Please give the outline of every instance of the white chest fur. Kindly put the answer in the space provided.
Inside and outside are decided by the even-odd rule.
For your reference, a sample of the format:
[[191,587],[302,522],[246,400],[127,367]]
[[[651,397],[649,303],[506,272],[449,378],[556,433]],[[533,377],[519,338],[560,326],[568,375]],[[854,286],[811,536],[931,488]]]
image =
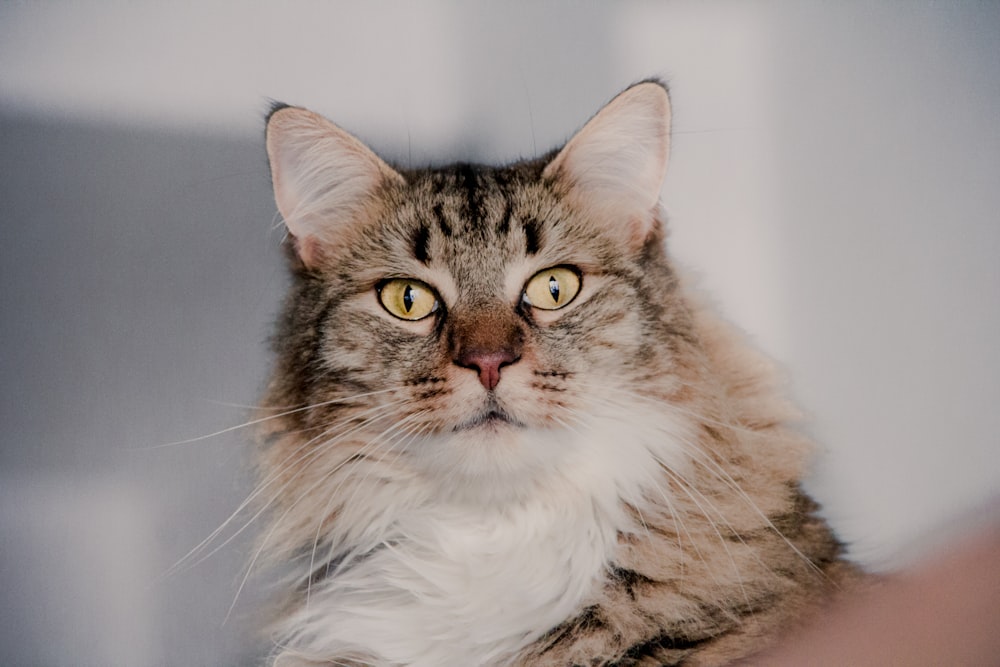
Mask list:
[[[451,501],[426,502],[399,510],[380,532],[378,546],[356,562],[310,588],[308,602],[286,621],[288,645],[308,657],[355,656],[366,663],[436,667],[503,664],[506,658],[577,612],[604,573],[626,519],[621,511],[621,499],[642,488],[670,438],[663,438],[677,423],[643,424],[639,418],[623,430],[621,421],[596,420],[585,436],[570,437],[561,466],[521,500],[497,505]],[[553,447],[552,441],[523,444]]]
[[499,515],[450,506],[417,511],[399,518],[395,532],[372,554],[311,591],[308,604],[297,620],[299,635],[311,649],[324,653],[374,655],[386,663],[433,666],[490,664],[521,647],[572,614],[600,575],[616,538],[611,518],[595,516],[595,506],[588,501],[569,507],[533,503]]

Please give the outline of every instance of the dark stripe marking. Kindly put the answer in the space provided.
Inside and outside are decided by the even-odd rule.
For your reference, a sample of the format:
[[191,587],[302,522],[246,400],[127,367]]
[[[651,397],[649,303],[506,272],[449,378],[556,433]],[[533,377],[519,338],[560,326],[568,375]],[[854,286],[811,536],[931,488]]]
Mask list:
[[540,248],[540,240],[541,234],[540,223],[533,218],[528,218],[524,219],[523,226],[525,235],[526,249],[526,253],[530,255],[536,255]]
[[609,570],[610,584],[622,586],[632,600],[636,599],[635,589],[642,585],[656,584],[656,581],[632,569],[616,567],[612,566]]
[[[688,653],[697,649],[713,639],[711,636],[698,639],[690,639],[665,633],[648,640],[631,646],[624,654],[621,660],[611,664],[622,666],[635,664],[634,661],[644,658],[653,658],[661,660],[665,659],[661,652],[668,651],[675,651]],[[660,664],[669,665],[679,665],[685,656],[680,654],[675,660]]]
[[512,208],[511,204],[508,200],[505,205],[505,209],[503,215],[502,215],[497,227],[497,233],[502,236],[509,234],[511,224],[512,212]]
[[429,257],[428,245],[429,237],[429,230],[425,225],[421,225],[415,232],[413,237],[414,255],[418,261],[427,264]]
[[483,219],[484,215],[482,203],[479,191],[479,174],[474,166],[467,164],[461,164],[456,167],[457,186],[465,192],[466,206],[465,217],[477,227]]
[[451,227],[447,221],[443,211],[443,204],[439,202],[433,206],[433,213],[436,221],[444,236],[450,238],[453,233]]
[[562,644],[570,642],[581,632],[598,630],[606,626],[606,622],[602,616],[600,606],[592,605],[587,607],[577,616],[552,629],[539,641],[543,641],[545,645],[541,652],[541,656],[557,648]]

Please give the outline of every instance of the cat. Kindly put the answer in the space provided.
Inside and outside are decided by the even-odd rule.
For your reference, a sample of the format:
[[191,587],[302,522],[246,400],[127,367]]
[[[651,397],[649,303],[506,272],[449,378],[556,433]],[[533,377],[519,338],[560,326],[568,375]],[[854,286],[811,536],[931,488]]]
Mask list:
[[266,144],[277,207],[287,227],[292,284],[274,343],[276,365],[265,403],[273,410],[260,459],[261,491],[269,500],[271,523],[262,540],[272,562],[284,564],[286,598],[275,625],[274,665],[294,665],[720,665],[762,650],[861,575],[800,485],[811,445],[790,426],[797,413],[781,396],[770,364],[693,294],[667,256],[660,197],[670,146],[670,98],[665,84],[647,79],[618,94],[563,146],[543,157],[500,167],[465,164],[422,170],[393,168],[342,128],[307,110],[278,104],[267,119]]

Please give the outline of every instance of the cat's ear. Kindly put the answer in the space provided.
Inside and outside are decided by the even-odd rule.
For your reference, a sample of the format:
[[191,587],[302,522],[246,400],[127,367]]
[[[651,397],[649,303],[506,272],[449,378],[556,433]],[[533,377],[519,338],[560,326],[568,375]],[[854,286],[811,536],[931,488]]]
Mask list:
[[285,106],[277,108],[270,114],[266,127],[266,143],[276,203],[290,233],[294,237],[299,257],[307,267],[313,267],[320,261],[324,249],[335,246],[345,228],[360,217],[375,192],[387,182],[404,183],[403,178],[356,138],[321,116],[305,109]]
[[656,81],[646,81],[626,89],[599,111],[581,130],[577,132],[544,169],[543,177],[557,184],[577,206],[593,213],[606,224],[615,224],[630,247],[639,248],[656,226],[660,192],[667,166],[670,143],[670,100],[665,86]]

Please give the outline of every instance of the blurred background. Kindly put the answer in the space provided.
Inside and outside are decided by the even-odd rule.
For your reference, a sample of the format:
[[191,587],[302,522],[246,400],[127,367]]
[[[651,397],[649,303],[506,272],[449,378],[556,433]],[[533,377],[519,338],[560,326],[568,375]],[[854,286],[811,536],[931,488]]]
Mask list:
[[247,665],[269,649],[259,630],[265,598],[259,578],[243,579],[253,555],[252,527],[229,541],[247,515],[181,568],[171,568],[231,515],[251,491],[251,435],[244,428],[177,445],[245,422],[267,379],[268,335],[286,282],[262,142],[263,118],[271,99],[311,107],[360,136],[385,157],[407,167],[458,159],[502,163],[559,145],[619,89],[650,75],[669,81],[675,112],[672,161],[664,191],[673,255],[696,273],[722,309],[787,369],[792,393],[810,415],[805,426],[821,445],[810,487],[858,560],[878,570],[906,565],[1000,493],[1000,4],[989,2],[482,2],[230,2],[0,3],[0,588],[0,665]]

